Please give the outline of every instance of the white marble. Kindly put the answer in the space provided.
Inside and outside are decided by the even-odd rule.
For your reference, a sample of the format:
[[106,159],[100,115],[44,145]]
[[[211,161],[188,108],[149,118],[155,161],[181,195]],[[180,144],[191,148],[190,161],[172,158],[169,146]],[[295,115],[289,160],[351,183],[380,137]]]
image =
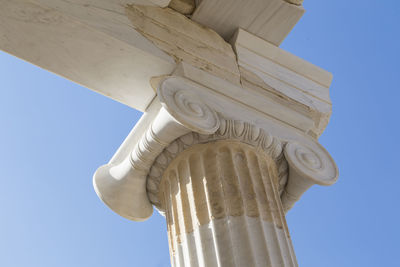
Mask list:
[[[243,87],[269,94],[279,95],[281,99],[285,99],[285,105],[306,116],[314,121],[313,129],[310,129],[311,133],[317,137],[321,135],[325,128],[329,120],[331,114],[332,106],[329,94],[329,89],[332,79],[332,74],[308,62],[273,45],[266,41],[243,30],[239,29],[231,41],[237,55],[241,73],[241,79]],[[280,101],[274,98],[275,103]]]
[[223,267],[246,266],[298,266],[293,250],[278,192],[277,167],[274,161],[270,155],[252,146],[235,141],[222,140],[203,144],[193,145],[179,154],[169,165],[162,178],[159,195],[161,199],[161,205],[165,207],[169,233],[170,249],[173,258],[174,266],[218,266]]
[[195,0],[173,0],[169,2],[169,7],[180,13],[185,15],[189,15],[192,14],[196,7],[196,5]]
[[294,5],[284,0],[255,0],[249,1],[227,0],[202,0],[198,2],[198,6],[193,15],[192,19],[214,30],[227,40],[229,40],[238,28],[242,28],[264,39],[278,47],[288,34],[301,18],[305,11],[301,5]]
[[[144,111],[154,97],[155,93],[148,82],[151,77],[172,72],[175,67],[175,62],[172,57],[165,53],[131,27],[130,22],[120,5],[118,13],[114,10],[117,6],[114,1],[100,1],[94,6],[85,6],[85,2],[56,0],[52,1],[8,0],[0,0],[0,49],[66,78],[137,109]],[[114,3],[110,9],[102,8],[102,4],[108,6]]]
[[[338,170],[331,156],[318,142],[318,138],[325,129],[331,114],[329,87],[333,77],[330,73],[277,47],[304,12],[300,0],[257,0],[253,1],[211,0],[128,0],[18,0],[12,1],[0,0],[0,49],[15,55],[146,113],[136,125],[109,163],[99,168],[93,178],[94,187],[100,199],[111,209],[123,217],[136,221],[144,221],[152,215],[154,205],[167,218],[172,266],[297,266],[284,215],[313,184],[328,185],[335,183],[338,177]],[[197,8],[191,16],[195,4]]]
[[[153,86],[157,86],[157,95],[143,121],[139,124],[137,134],[141,134],[140,139],[133,133],[127,140],[127,146],[135,144],[131,152],[125,147],[121,148],[113,163],[106,164],[97,171],[94,177],[94,184],[99,197],[113,210],[122,216],[132,220],[141,221],[151,216],[153,204],[167,218],[172,266],[247,266],[297,266],[284,215],[313,184],[330,185],[337,181],[338,173],[337,167],[327,151],[319,144],[309,128],[298,128],[284,112],[281,117],[274,119],[270,109],[260,112],[263,101],[272,100],[270,96],[262,95],[252,98],[253,93],[227,81],[192,66],[182,63],[171,76],[167,76],[154,81]],[[209,196],[216,196],[212,191],[202,197],[197,191],[203,187],[199,184],[187,187],[171,182],[178,178],[169,178],[170,189],[165,189],[163,182],[168,171],[179,163],[173,163],[180,159],[190,159],[184,154],[200,145],[210,145],[214,148],[218,142],[225,142],[232,142],[227,147],[235,148],[236,144],[246,145],[258,154],[267,154],[274,167],[267,172],[266,168],[257,169],[254,164],[246,166],[247,161],[233,156],[235,162],[230,165],[227,160],[220,161],[229,165],[226,169],[236,170],[240,177],[245,177],[246,168],[251,172],[272,175],[272,189],[264,194],[279,208],[263,208],[263,204],[257,204],[260,214],[254,212],[250,198],[240,198],[244,206],[236,211],[228,207],[226,216],[213,215],[209,213],[216,205]],[[211,177],[232,177],[232,175],[213,176],[211,171],[197,176],[206,178],[208,183],[218,180]],[[235,198],[226,195],[222,198],[224,203],[236,202]],[[245,182],[240,186],[244,196],[250,196]],[[184,172],[175,177],[195,179],[195,174],[185,176]],[[295,110],[288,109],[287,113],[296,114]],[[289,104],[282,102],[277,107],[283,107]],[[255,101],[260,101],[260,107],[256,106]],[[127,155],[121,163],[122,155]],[[180,184],[189,184],[183,180]],[[195,171],[191,165],[190,170]]]
[[[211,30],[234,32],[240,26],[272,42],[277,43],[262,34],[263,30],[270,33],[274,40],[282,41],[304,11],[299,6],[291,5],[282,0],[255,1],[244,6],[237,5],[234,12],[247,16],[229,15],[225,9],[233,4],[228,0],[218,1],[222,6],[217,6],[210,0],[196,1],[197,9],[190,20],[177,12],[172,12],[166,6],[175,4],[167,0],[18,0],[12,1],[0,0],[0,49],[107,96],[136,109],[145,111],[155,95],[149,83],[150,78],[169,75],[181,60],[235,83],[240,84],[238,67],[235,62],[235,55],[216,33]],[[273,19],[259,20],[251,27],[245,28],[242,19],[252,20],[258,16],[252,11],[265,9],[270,4],[279,8],[267,16],[262,15],[257,18],[273,17]],[[212,22],[224,18],[229,19],[221,24]],[[196,31],[197,21],[211,28],[198,27]],[[174,0],[174,2],[189,2],[186,0]],[[154,27],[153,21],[162,28]],[[253,32],[254,27],[262,30]]]
[[206,134],[214,133],[219,127],[219,118],[214,110],[209,108],[192,90],[196,85],[192,83],[179,83],[179,79],[175,78],[171,78],[163,82],[163,86],[159,87],[158,94],[162,107],[158,112],[148,129],[144,132],[132,151],[121,163],[117,164],[110,163],[99,168],[94,175],[93,182],[96,192],[102,201],[114,211],[124,217],[132,220],[141,221],[150,217],[153,211],[151,204],[147,196],[146,185],[146,181],[147,175],[156,157],[174,140],[183,135],[193,131]]
[[[245,106],[240,106],[238,102],[232,101],[232,95],[218,94],[206,87],[182,77],[173,76],[163,79],[158,88],[158,97],[163,107],[159,109],[153,121],[148,120],[141,128],[142,135],[135,145],[131,153],[120,163],[114,162],[100,168],[94,178],[96,190],[103,201],[112,209],[122,216],[135,220],[142,220],[151,215],[152,209],[150,203],[157,205],[154,188],[157,192],[157,182],[148,183],[148,176],[154,177],[154,181],[160,180],[163,169],[153,170],[152,166],[168,165],[162,151],[179,151],[170,146],[181,137],[186,147],[201,142],[205,142],[215,139],[215,133],[222,132],[221,138],[231,139],[237,137],[241,141],[255,145],[252,140],[256,141],[271,140],[261,144],[275,144],[273,149],[275,157],[279,157],[285,144],[295,142],[300,143],[320,158],[325,166],[331,166],[331,177],[327,178],[331,183],[316,182],[325,185],[333,183],[337,177],[337,171],[334,163],[329,156],[313,138],[307,135],[307,131],[302,132],[290,126],[290,121],[286,121],[286,126],[282,121],[277,121]],[[294,195],[290,189],[285,194],[285,211],[291,208],[305,190],[297,190]],[[302,172],[293,179],[298,179],[304,176],[321,175],[317,172],[313,174]],[[192,137],[185,139],[192,132],[200,134],[200,138],[197,142]],[[287,179],[283,171],[282,176],[282,186],[285,186]],[[256,137],[261,131],[265,131],[268,137]],[[230,118],[238,123],[229,124]],[[148,129],[144,132],[144,125],[148,125]],[[250,125],[258,125],[257,129]],[[133,189],[137,194],[131,194]],[[121,148],[126,153],[127,149]],[[154,176],[154,172],[159,174]]]
[[283,208],[287,211],[292,208],[295,203],[300,199],[301,195],[305,193],[311,186],[315,184],[328,186],[333,184],[337,181],[339,173],[335,163],[327,151],[321,146],[316,150],[311,149],[308,147],[295,142],[290,142],[286,144],[284,152],[285,158],[288,162],[289,168],[289,174],[288,181],[281,196]]
[[[297,266],[295,254],[291,243],[285,243],[286,237],[286,233],[281,229],[268,222],[263,221],[258,218],[254,218],[245,216],[239,217],[231,217],[215,220],[207,224],[201,226],[193,232],[189,233],[182,237],[182,243],[178,244],[178,251],[184,253],[190,254],[182,257],[174,257],[174,266],[252,266],[257,267],[274,266]],[[267,244],[275,243],[276,246],[283,246],[287,248],[282,255],[273,248],[267,249]],[[248,231],[248,236],[237,236],[231,239],[230,236],[233,233],[242,233]],[[185,264],[186,258],[193,259],[189,264]],[[245,250],[246,246],[254,249],[249,252]],[[252,241],[252,246],[245,242],[246,239]],[[248,252],[250,254],[240,257],[244,252]],[[254,258],[249,260],[249,255]],[[225,253],[225,256],[220,255]],[[189,249],[183,249],[184,247]]]

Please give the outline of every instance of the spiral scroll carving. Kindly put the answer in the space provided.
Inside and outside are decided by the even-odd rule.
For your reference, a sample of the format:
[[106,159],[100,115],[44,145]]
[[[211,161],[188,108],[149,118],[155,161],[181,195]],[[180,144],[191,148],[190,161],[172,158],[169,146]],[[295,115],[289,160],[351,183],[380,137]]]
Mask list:
[[318,151],[313,150],[310,148],[300,144],[296,142],[289,142],[285,148],[285,157],[291,167],[295,169],[297,173],[312,180],[317,184],[324,185],[330,185],[336,182],[338,175],[338,171],[336,165],[331,157],[325,149],[320,145]]
[[158,95],[163,106],[175,119],[185,126],[196,132],[204,134],[210,134],[215,132],[219,127],[219,118],[215,111],[208,107],[194,92],[198,89],[198,85],[185,79],[177,77],[170,77],[163,81],[161,85],[158,89]]
[[159,188],[162,176],[165,170],[176,156],[191,146],[196,144],[207,143],[220,140],[236,140],[245,143],[262,150],[269,155],[277,162],[279,179],[279,192],[282,193],[287,181],[288,170],[288,166],[283,154],[283,146],[280,140],[267,133],[262,129],[241,121],[233,120],[227,120],[221,119],[220,127],[214,134],[206,135],[193,132],[187,134],[175,140],[156,158],[150,170],[147,180],[147,192],[150,200],[161,212],[163,211],[158,196]]

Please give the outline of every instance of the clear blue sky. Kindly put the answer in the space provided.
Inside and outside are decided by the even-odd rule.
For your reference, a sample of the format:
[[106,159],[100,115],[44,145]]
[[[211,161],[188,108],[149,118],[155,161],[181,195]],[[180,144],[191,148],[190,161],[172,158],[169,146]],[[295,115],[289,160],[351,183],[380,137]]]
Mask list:
[[[97,197],[92,186],[92,175],[98,167],[108,161],[142,114],[125,106],[4,53],[0,52],[0,172],[0,267],[111,267],[153,267],[170,266],[165,221],[156,211],[151,219],[143,223],[134,223],[118,216],[105,207]],[[306,14],[281,47],[332,72],[334,76],[331,92],[333,114],[330,124],[320,140],[337,162],[340,170],[340,181],[332,187],[314,187],[308,191],[287,217],[299,265],[303,267],[356,267],[399,266],[400,210],[399,138],[400,134],[399,90],[400,10],[398,1],[305,0]]]

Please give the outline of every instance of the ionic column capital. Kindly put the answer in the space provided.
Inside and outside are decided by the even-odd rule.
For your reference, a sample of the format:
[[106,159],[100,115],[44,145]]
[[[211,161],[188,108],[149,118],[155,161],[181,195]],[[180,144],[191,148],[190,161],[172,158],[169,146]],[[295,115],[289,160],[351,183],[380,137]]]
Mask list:
[[[190,146],[222,140],[235,140],[250,145],[267,153],[278,164],[279,190],[284,210],[288,211],[306,190],[313,184],[329,185],[336,181],[338,174],[335,163],[326,151],[318,142],[306,135],[300,134],[293,128],[277,124],[267,117],[256,114],[249,119],[249,114],[245,112],[241,113],[236,111],[234,107],[241,108],[236,102],[215,98],[212,90],[186,78],[175,76],[169,76],[161,81],[157,89],[158,100],[162,105],[142,136],[137,142],[134,148],[124,160],[118,164],[112,163],[100,167],[94,176],[94,186],[98,195],[108,207],[120,215],[129,219],[139,221],[144,220],[151,216],[154,204],[161,212],[165,211],[158,198],[159,186],[163,173],[173,159]],[[258,121],[260,126],[254,124],[254,120]]]
[[183,152],[194,145],[203,144],[224,140],[237,141],[251,146],[262,151],[271,157],[279,165],[279,190],[281,194],[287,181],[287,163],[283,155],[283,144],[281,140],[271,135],[266,131],[249,123],[238,120],[231,120],[220,117],[220,127],[215,133],[206,135],[193,132],[188,133],[176,139],[167,147],[163,150],[153,163],[147,178],[147,189],[148,195],[152,203],[156,206],[159,211],[163,213],[165,209],[161,204],[158,196],[160,183],[163,174],[172,161]]
[[162,105],[157,114],[135,146],[132,152],[119,164],[107,164],[101,167],[96,171],[93,181],[96,192],[100,198],[107,206],[120,215],[131,220],[140,221],[147,219],[151,216],[153,208],[147,196],[146,187],[146,178],[151,167],[156,157],[173,141],[183,135],[193,132],[204,134],[211,134],[219,129],[220,121],[215,111],[208,106],[196,92],[199,88],[196,84],[183,78],[175,77],[168,77],[161,82],[158,88],[158,98]]
[[334,184],[337,180],[339,174],[338,169],[334,161],[327,151],[318,143],[316,141],[316,146],[312,148],[297,142],[287,142],[284,151],[285,159],[288,163],[289,167],[289,174],[288,181],[281,196],[282,205],[285,212],[292,208],[293,206],[310,187],[315,184],[327,186]]
[[203,144],[223,140],[235,140],[252,146],[268,155],[274,160],[278,167],[278,190],[281,197],[282,205],[285,212],[291,209],[300,198],[313,184],[324,185],[331,185],[335,183],[338,177],[338,170],[335,163],[329,154],[319,143],[315,142],[312,147],[295,141],[286,140],[273,136],[266,131],[249,123],[237,120],[227,120],[221,117],[221,127],[213,134],[207,135],[191,132],[176,139],[156,158],[151,168],[147,178],[147,190],[150,200],[162,214],[165,210],[159,199],[159,187],[163,174],[172,161],[184,151],[190,147],[199,144]]

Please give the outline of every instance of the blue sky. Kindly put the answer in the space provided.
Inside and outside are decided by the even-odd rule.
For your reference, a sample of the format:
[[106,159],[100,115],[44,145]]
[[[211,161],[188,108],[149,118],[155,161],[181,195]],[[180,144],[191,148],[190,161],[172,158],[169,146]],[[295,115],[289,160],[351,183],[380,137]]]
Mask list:
[[[109,160],[141,115],[136,111],[57,76],[4,53],[0,52],[0,182],[0,267],[37,267],[142,266],[157,267],[170,266],[165,221],[156,212],[151,219],[143,223],[134,223],[120,217],[105,207],[97,197],[92,186],[92,175],[97,168]],[[340,172],[339,182],[331,187],[312,187],[287,217],[299,265],[306,267],[400,266],[398,257],[400,232],[400,176],[397,168],[400,164],[399,145],[400,117],[399,107],[400,89],[398,84],[400,55],[399,19],[400,7],[397,1],[333,1],[305,0],[306,14],[280,47],[332,72],[334,76],[331,92],[333,114],[329,126],[320,141],[337,162]]]

